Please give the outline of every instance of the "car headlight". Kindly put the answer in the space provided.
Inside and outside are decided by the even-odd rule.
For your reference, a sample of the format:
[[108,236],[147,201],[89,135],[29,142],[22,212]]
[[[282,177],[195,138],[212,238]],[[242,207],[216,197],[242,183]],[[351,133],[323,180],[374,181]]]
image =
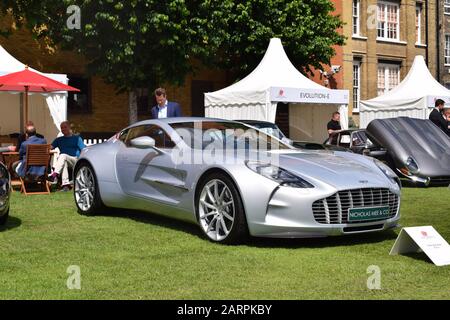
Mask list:
[[377,166],[385,175],[391,182],[399,185],[400,188],[401,186],[401,182],[397,175],[391,170],[391,168],[382,162],[376,159],[374,159],[374,162]]
[[270,164],[268,163],[263,163],[255,161],[245,161],[248,168],[255,172],[284,186],[296,188],[314,188],[314,186],[305,180],[293,174],[286,170]]
[[406,167],[410,173],[415,174],[417,174],[419,171],[419,167],[415,160],[411,157],[408,157],[407,161],[406,162]]

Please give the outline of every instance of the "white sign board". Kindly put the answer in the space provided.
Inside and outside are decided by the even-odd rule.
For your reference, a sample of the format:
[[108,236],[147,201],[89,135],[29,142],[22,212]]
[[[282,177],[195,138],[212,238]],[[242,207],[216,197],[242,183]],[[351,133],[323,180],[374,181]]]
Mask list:
[[402,229],[391,250],[390,255],[393,255],[412,252],[424,252],[436,266],[450,265],[450,246],[440,234],[431,226],[424,226],[422,227],[410,227]]
[[312,103],[335,104],[349,104],[349,90],[325,89],[306,89],[292,88],[274,87],[270,87],[270,97],[272,102],[299,103]]

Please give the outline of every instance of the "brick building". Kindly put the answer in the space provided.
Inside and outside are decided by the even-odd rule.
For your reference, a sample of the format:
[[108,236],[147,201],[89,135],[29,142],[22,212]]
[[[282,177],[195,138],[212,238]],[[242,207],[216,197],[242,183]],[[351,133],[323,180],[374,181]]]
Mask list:
[[438,71],[437,77],[438,81],[449,89],[450,89],[450,0],[438,0],[437,14],[438,16],[439,27],[437,31],[437,39],[438,37],[437,46],[438,55],[437,66]]
[[437,78],[437,50],[436,31],[438,10],[436,6],[437,0],[421,1],[417,0],[334,0],[338,8],[345,1],[341,17],[346,24],[343,31],[347,38],[347,42],[343,49],[342,66],[343,88],[350,90],[350,112],[355,122],[358,123],[359,101],[373,98],[393,88],[403,79],[411,68],[415,55],[423,55],[432,75]]
[[[15,30],[8,38],[0,37],[0,45],[17,59],[35,69],[49,73],[59,73],[68,74],[69,84],[81,90],[76,105],[72,94],[69,94],[68,105],[68,118],[78,132],[115,132],[128,125],[128,93],[118,94],[114,86],[106,83],[98,76],[86,77],[86,62],[83,57],[73,52],[57,50],[44,42],[34,39],[28,30]],[[200,69],[195,75],[190,75],[186,78],[184,87],[167,87],[168,99],[180,102],[184,115],[204,116],[203,99],[203,92],[217,90],[225,86],[230,82],[225,72],[213,70]],[[149,96],[147,90],[141,90],[142,94],[138,99],[138,111],[140,120],[150,118],[150,108],[153,104],[151,91]],[[1,26],[13,25],[11,17],[0,17]]]
[[[331,60],[331,65],[340,67],[339,72],[333,74],[331,66],[325,66],[326,73],[316,72],[312,80],[331,88],[351,90],[349,112],[357,125],[359,101],[372,98],[394,87],[408,72],[415,56],[419,54],[424,56],[432,74],[445,83],[450,84],[450,30],[447,26],[450,22],[450,0],[331,0],[335,5],[335,14],[340,15],[345,24],[341,31],[347,38],[346,45],[342,47],[335,47],[336,54]],[[128,93],[117,94],[114,86],[107,84],[98,76],[87,77],[83,58],[74,52],[58,51],[41,41],[34,40],[28,30],[17,30],[8,38],[0,37],[0,44],[14,57],[36,69],[51,73],[68,73],[70,84],[82,90],[77,106],[69,94],[68,118],[79,132],[114,132],[128,124]],[[168,87],[168,98],[181,103],[184,115],[204,115],[203,100],[203,92],[212,91],[225,87],[233,81],[225,71],[203,69],[186,78],[184,86],[178,88]],[[150,94],[144,90],[139,98],[139,119],[149,118]],[[287,106],[280,105],[277,114],[277,122],[283,130],[288,131],[289,115]],[[436,23],[440,11],[440,20],[442,41],[436,41],[437,30]],[[7,17],[0,17],[0,24],[11,24],[12,20]],[[437,59],[438,50],[441,59]],[[435,7],[438,1],[440,7]]]

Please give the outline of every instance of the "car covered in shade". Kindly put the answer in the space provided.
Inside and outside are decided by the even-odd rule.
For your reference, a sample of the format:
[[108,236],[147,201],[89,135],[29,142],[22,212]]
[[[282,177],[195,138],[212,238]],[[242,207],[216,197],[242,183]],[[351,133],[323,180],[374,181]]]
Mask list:
[[329,148],[333,147],[338,148],[356,153],[370,156],[384,160],[386,154],[385,149],[372,143],[372,142],[367,136],[366,129],[348,129],[346,130],[342,130],[336,134],[335,138],[331,138],[326,139],[323,145]]
[[396,227],[400,218],[400,203],[401,187],[395,173],[378,160],[347,152],[339,152],[296,149],[271,136],[238,122],[218,119],[184,117],[149,120],[136,123],[122,130],[106,142],[88,147],[83,150],[74,168],[74,199],[80,214],[91,215],[103,211],[107,207],[142,210],[192,222],[198,224],[204,235],[212,241],[223,243],[239,243],[248,236],[291,238],[319,237],[381,231]]
[[2,225],[6,223],[9,213],[9,206],[11,187],[10,179],[10,175],[6,167],[0,162],[0,225]]
[[388,165],[397,172],[400,177],[421,185],[439,185],[443,184],[448,185],[450,182],[450,138],[429,120],[404,117],[380,119],[372,120],[367,127],[366,134],[375,145],[386,150],[385,160]]
[[347,148],[336,145],[330,144],[321,144],[316,142],[306,141],[296,141],[291,139],[287,137],[277,125],[273,123],[268,121],[254,120],[234,120],[255,128],[269,135],[273,136],[282,141],[296,148],[302,149],[313,150],[322,150],[345,151],[351,151]]

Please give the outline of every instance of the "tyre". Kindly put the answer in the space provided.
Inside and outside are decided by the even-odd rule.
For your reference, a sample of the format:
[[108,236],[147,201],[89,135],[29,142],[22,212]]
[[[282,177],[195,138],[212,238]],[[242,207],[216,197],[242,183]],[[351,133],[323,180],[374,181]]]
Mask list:
[[9,208],[4,215],[0,217],[0,225],[5,225],[9,216]]
[[74,173],[74,197],[76,205],[80,214],[85,215],[93,215],[101,213],[106,209],[101,199],[96,175],[91,165],[83,161],[76,169]]
[[227,244],[236,244],[244,242],[248,235],[248,229],[243,206],[241,198],[238,191],[233,182],[228,176],[222,173],[214,173],[209,175],[200,182],[195,202],[197,219],[201,229],[206,236],[212,241]]

